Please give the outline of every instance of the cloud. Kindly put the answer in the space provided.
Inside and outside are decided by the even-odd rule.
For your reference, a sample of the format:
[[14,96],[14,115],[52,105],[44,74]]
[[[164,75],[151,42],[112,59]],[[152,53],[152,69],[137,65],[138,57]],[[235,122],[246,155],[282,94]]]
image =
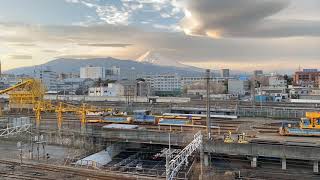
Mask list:
[[157,24],[153,24],[153,27],[159,29],[166,30],[170,32],[178,32],[182,31],[181,27],[177,25],[167,25]]
[[[50,14],[38,14],[30,13],[46,21],[46,25],[39,23],[36,17],[33,22],[38,24],[28,24],[27,17],[18,18],[26,23],[22,24],[12,22],[0,23],[0,53],[9,68],[16,66],[40,64],[57,57],[112,57],[126,59],[135,59],[145,52],[152,50],[166,57],[186,63],[193,63],[203,67],[214,67],[219,63],[231,68],[241,66],[238,64],[253,65],[263,61],[266,67],[276,65],[279,61],[283,64],[287,63],[290,68],[296,64],[311,65],[320,59],[319,48],[320,44],[319,29],[319,16],[308,17],[309,8],[305,6],[298,9],[291,7],[294,1],[284,0],[117,0],[65,0],[69,2],[78,4],[63,4],[80,12],[75,19],[73,12],[68,21],[54,21]],[[9,55],[32,55],[32,61],[21,61],[9,58]],[[226,37],[228,38],[213,39],[208,37]],[[319,6],[313,5],[316,12]],[[298,1],[303,4],[308,1]],[[290,15],[285,14],[289,9]],[[32,44],[38,45],[33,48]],[[180,21],[184,14],[184,19]]]
[[[87,26],[93,23],[99,24],[123,25],[128,26],[126,25],[137,24],[141,22],[141,21],[146,22],[146,15],[148,20],[151,19],[156,20],[158,24],[163,22],[163,25],[168,25],[168,23],[161,20],[165,19],[168,21],[172,21],[172,19],[177,19],[183,15],[182,10],[176,0],[130,0],[108,1],[86,0],[66,0],[66,2],[71,3],[81,4],[89,8],[94,10],[98,18],[89,18],[85,21],[80,22],[76,22],[73,24],[78,25]],[[171,25],[176,25],[176,22],[170,22]]]
[[23,60],[25,59],[26,60],[32,59],[32,56],[30,55],[9,55],[9,57],[10,59]]
[[85,44],[77,44],[80,46],[86,46],[101,47],[123,47],[123,48],[133,45],[131,44],[121,44],[123,43],[116,44],[100,43],[87,43]]
[[94,9],[97,15],[101,21],[107,23],[107,24],[118,25],[128,25],[129,23],[129,19],[134,11],[143,7],[143,5],[133,2],[129,1],[124,3],[124,6],[120,7],[119,7],[114,4],[107,3],[103,4],[102,4],[97,1],[79,0],[66,0],[66,2],[71,3],[79,3],[89,8]]
[[48,49],[43,49],[45,50],[41,50],[42,52],[47,53],[59,53],[60,51]]
[[29,47],[34,47],[38,45],[31,43],[13,43],[15,44],[11,44],[9,45],[16,46]]
[[[28,43],[37,42],[38,46],[27,51],[22,47],[7,48],[3,54],[20,54],[32,54],[32,64],[39,64],[57,57],[88,58],[99,57],[111,57],[123,59],[135,59],[144,53],[150,50],[156,51],[165,57],[174,59],[184,63],[195,64],[204,67],[214,67],[219,64],[223,64],[227,67],[232,68],[240,67],[239,64],[256,64],[259,62],[265,62],[266,67],[270,65],[270,68],[278,63],[287,63],[289,69],[298,64],[307,65],[320,59],[319,48],[320,37],[302,37],[276,38],[225,38],[213,40],[205,36],[190,36],[186,35],[182,32],[154,31],[148,31],[144,29],[130,26],[102,25],[90,26],[86,27],[82,26],[35,26],[20,24],[8,26],[1,26],[0,32],[14,32],[9,38],[24,39],[29,38],[30,42],[21,41],[16,43]],[[7,44],[9,43],[0,39],[0,45]],[[106,46],[108,47],[112,46],[112,50],[106,50]],[[115,43],[100,43],[102,42],[117,42]],[[17,66],[23,64],[16,62]],[[11,60],[13,64],[14,59]]]
[[250,0],[202,0],[196,1],[192,0],[188,0],[185,7],[185,16],[180,23],[186,34],[191,35],[210,36],[208,37],[218,38],[222,36],[227,37],[280,37],[303,36],[320,36],[320,21],[295,20],[289,19],[282,19],[280,20],[274,17],[278,13],[289,7],[290,1],[288,0],[258,0],[254,1]]

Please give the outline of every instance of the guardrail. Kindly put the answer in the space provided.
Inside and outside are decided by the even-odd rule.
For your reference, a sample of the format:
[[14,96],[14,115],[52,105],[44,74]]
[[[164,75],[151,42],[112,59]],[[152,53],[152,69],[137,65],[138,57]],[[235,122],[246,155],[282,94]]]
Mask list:
[[5,129],[0,129],[0,137],[4,137],[6,136],[18,134],[23,132],[27,132],[31,127],[31,124],[25,124],[17,126],[9,127],[8,123],[7,126]]

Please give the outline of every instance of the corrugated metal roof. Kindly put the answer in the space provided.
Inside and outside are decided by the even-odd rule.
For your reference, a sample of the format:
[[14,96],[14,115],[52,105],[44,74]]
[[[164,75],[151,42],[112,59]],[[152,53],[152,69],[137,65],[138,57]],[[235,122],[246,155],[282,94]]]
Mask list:
[[77,165],[86,166],[94,166],[101,167],[107,164],[112,161],[112,159],[109,154],[108,151],[104,150],[103,150],[99,152],[91,155],[82,159],[77,161],[76,163]]

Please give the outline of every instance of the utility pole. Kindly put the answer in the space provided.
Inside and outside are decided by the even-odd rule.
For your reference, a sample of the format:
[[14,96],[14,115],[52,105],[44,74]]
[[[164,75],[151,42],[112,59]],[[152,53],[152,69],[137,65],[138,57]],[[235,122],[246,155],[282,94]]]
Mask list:
[[210,69],[206,69],[206,78],[205,76],[206,82],[206,105],[207,117],[206,117],[207,131],[208,139],[212,138],[211,137],[211,130],[210,113]]
[[204,172],[203,168],[204,156],[203,145],[203,141],[202,144],[200,146],[200,175],[199,179],[202,180],[204,179]]
[[17,147],[20,152],[19,154],[20,162],[20,167],[22,164],[22,158],[23,154],[21,141],[20,141],[18,142],[17,143]]
[[169,166],[171,158],[171,136],[169,131],[168,135],[169,147],[165,154],[166,156],[166,180],[169,180],[170,178],[170,170]]
[[253,79],[252,79],[250,84],[251,88],[251,100],[254,111],[253,116],[254,118],[256,116],[255,113],[256,106],[255,101],[255,90],[256,82],[256,78],[255,74]]
[[168,135],[169,139],[168,138],[169,142],[169,150],[168,148],[170,156],[171,156],[171,136],[170,131]]
[[1,59],[0,62],[0,77],[2,77],[2,68]]

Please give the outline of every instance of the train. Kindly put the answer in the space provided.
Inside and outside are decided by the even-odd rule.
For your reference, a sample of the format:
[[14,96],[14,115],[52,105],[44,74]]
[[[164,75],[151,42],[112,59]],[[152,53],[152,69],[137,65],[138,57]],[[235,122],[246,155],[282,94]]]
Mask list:
[[196,125],[205,125],[205,120],[202,119],[202,117],[195,116],[191,115],[179,114],[165,115],[167,114],[161,115],[152,115],[150,111],[148,110],[138,110],[134,111],[133,116],[130,116],[122,113],[118,114],[111,114],[106,116],[102,116],[97,120],[87,120],[88,123],[107,123],[128,124],[137,124],[156,125],[179,125],[183,126]]
[[295,124],[291,123],[283,123],[279,130],[280,135],[287,136],[320,136],[320,112],[306,112],[306,117],[300,119],[300,122]]

